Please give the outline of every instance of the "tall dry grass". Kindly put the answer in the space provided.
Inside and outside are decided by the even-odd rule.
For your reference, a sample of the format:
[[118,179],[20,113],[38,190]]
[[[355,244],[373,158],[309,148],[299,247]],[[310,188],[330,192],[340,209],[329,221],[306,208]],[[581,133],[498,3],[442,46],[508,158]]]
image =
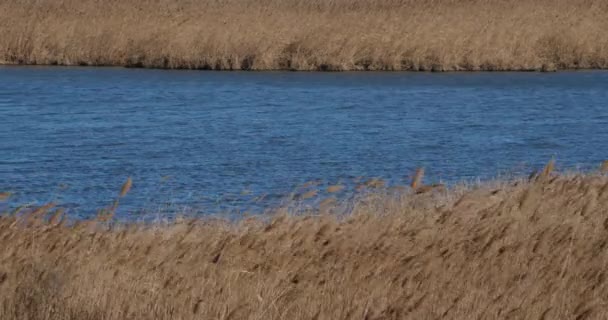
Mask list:
[[299,319],[605,319],[608,315],[608,175],[558,175],[547,168],[542,174],[527,181],[500,182],[462,190],[416,193],[412,189],[398,195],[373,192],[354,203],[352,215],[339,216],[323,211],[314,216],[277,214],[270,222],[254,219],[233,223],[212,220],[184,221],[166,225],[116,225],[100,221],[82,221],[72,226],[57,219],[46,223],[45,216],[56,216],[51,206],[39,210],[35,220],[22,215],[0,217],[0,319]]
[[545,70],[608,67],[608,2],[604,0],[288,0],[233,0],[211,1],[179,0],[128,0],[124,1],[74,0],[2,0],[0,4],[0,63],[11,64],[112,65],[166,68],[250,70],[478,70]]

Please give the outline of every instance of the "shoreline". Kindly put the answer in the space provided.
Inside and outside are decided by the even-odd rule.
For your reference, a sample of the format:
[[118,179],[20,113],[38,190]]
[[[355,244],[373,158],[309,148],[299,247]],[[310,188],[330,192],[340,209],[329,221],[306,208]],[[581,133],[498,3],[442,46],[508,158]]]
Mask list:
[[608,67],[596,68],[577,68],[555,69],[548,70],[536,69],[474,70],[447,70],[443,71],[431,70],[302,70],[280,69],[265,69],[253,70],[231,69],[205,69],[201,68],[197,69],[179,68],[147,67],[137,67],[121,65],[93,65],[71,64],[30,64],[8,63],[0,63],[0,68],[25,68],[30,67],[53,68],[72,68],[76,69],[80,68],[121,69],[148,70],[167,71],[188,71],[211,72],[231,72],[235,73],[239,72],[252,73],[389,73],[420,73],[455,74],[478,73],[495,73],[499,74],[506,73],[537,73],[541,74],[560,73],[589,72],[601,72],[608,71]]
[[186,71],[201,71],[236,72],[299,72],[306,73],[310,72],[317,73],[344,73],[348,72],[359,73],[367,73],[371,72],[382,73],[543,73],[587,71],[604,71],[608,70],[608,65],[604,67],[591,68],[587,67],[579,67],[563,68],[547,67],[523,69],[502,69],[498,70],[490,68],[488,69],[468,69],[446,70],[433,69],[429,70],[421,69],[372,70],[362,69],[324,69],[310,70],[288,69],[230,69],[198,68],[151,66],[139,66],[115,64],[67,64],[51,63],[47,64],[33,63],[4,62],[0,61],[0,67],[56,67],[79,68],[110,68],[133,69],[163,70]]
[[476,73],[544,73],[563,72],[586,71],[603,71],[608,70],[608,66],[599,68],[569,68],[559,69],[552,67],[543,67],[535,69],[503,69],[499,70],[487,69],[481,69],[437,70],[423,70],[406,69],[396,70],[376,70],[346,69],[342,70],[338,69],[322,69],[310,70],[288,69],[232,69],[196,68],[177,67],[173,68],[158,66],[149,66],[115,65],[75,64],[63,64],[11,63],[0,62],[0,67],[62,67],[77,68],[81,67],[86,68],[111,68],[134,69],[164,70],[185,71],[207,71],[230,72],[299,72],[306,73],[310,72],[331,73],[342,73],[346,72],[361,73],[377,72],[382,73]]

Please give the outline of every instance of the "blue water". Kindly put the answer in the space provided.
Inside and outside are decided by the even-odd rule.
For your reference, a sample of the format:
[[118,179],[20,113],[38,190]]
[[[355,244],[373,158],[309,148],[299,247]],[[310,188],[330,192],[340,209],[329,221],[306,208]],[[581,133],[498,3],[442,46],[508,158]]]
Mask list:
[[351,186],[355,177],[380,177],[392,184],[403,183],[417,166],[426,166],[427,181],[454,181],[522,174],[540,166],[554,155],[560,168],[589,170],[608,157],[608,72],[514,73],[260,73],[143,70],[112,68],[0,67],[0,191],[14,192],[11,203],[39,203],[57,200],[76,214],[85,215],[112,202],[127,176],[133,176],[134,187],[121,203],[121,214],[137,214],[138,210],[161,211],[173,208],[203,212],[250,208],[281,197],[307,181],[321,179],[323,185],[340,182]]

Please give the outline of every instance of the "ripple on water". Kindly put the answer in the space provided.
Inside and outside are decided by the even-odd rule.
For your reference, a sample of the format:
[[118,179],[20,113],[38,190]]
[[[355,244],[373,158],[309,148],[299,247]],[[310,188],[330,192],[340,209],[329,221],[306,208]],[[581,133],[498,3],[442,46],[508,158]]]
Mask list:
[[[20,203],[60,200],[72,210],[88,214],[112,202],[126,176],[133,176],[133,190],[121,203],[121,213],[126,214],[148,209],[206,211],[264,207],[280,203],[300,185],[315,179],[322,181],[315,187],[321,194],[313,198],[321,203],[326,186],[341,183],[349,191],[368,178],[379,177],[390,186],[407,183],[405,178],[417,167],[425,166],[428,180],[450,182],[507,173],[521,173],[544,164],[552,155],[558,159],[558,167],[592,168],[605,159],[608,136],[608,112],[605,107],[608,96],[608,72],[514,73],[420,74],[402,73],[226,73],[74,68],[1,68],[0,74],[0,189],[16,192],[13,201]],[[362,175],[360,183],[349,181]],[[67,184],[70,188],[60,189],[59,184]]]

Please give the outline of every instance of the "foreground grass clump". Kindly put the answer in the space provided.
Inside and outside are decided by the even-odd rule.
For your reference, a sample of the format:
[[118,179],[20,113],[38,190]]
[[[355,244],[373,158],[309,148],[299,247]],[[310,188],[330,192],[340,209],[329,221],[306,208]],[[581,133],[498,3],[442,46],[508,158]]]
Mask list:
[[0,63],[19,64],[104,65],[165,68],[251,70],[430,70],[438,71],[467,70],[546,70],[608,67],[608,2],[603,0],[435,0],[337,0],[333,1],[261,0],[194,1],[186,0],[137,0],[115,1],[79,0],[5,0],[0,2]]
[[[49,206],[33,215],[3,216],[0,220],[0,319],[409,319],[605,319],[608,314],[608,288],[606,262],[608,246],[608,177],[604,175],[581,175],[555,176],[548,165],[543,172],[527,181],[501,182],[463,190],[415,192],[409,189],[400,194],[370,193],[353,204],[352,214],[340,216],[319,212],[315,215],[290,215],[278,213],[271,221],[253,219],[230,223],[212,219],[176,222],[168,225],[113,225],[98,219],[71,224],[62,223]],[[56,217],[48,222],[44,215]]]

